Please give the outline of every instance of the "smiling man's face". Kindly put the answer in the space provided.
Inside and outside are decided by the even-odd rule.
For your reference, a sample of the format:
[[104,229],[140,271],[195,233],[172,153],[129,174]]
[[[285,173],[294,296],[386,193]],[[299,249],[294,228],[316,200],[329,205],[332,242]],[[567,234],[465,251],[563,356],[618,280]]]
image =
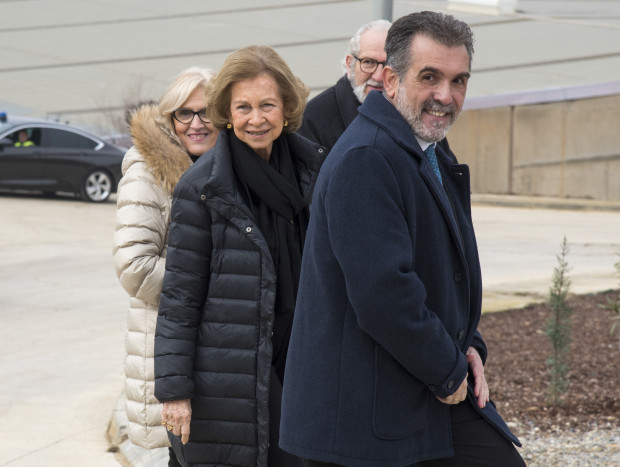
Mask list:
[[470,74],[468,53],[465,46],[447,47],[424,35],[415,35],[412,41],[411,50],[413,60],[402,82],[391,68],[386,68],[384,75],[384,83],[387,95],[401,114],[408,121],[417,137],[428,142],[437,142],[445,137],[450,127],[457,119],[463,106]]

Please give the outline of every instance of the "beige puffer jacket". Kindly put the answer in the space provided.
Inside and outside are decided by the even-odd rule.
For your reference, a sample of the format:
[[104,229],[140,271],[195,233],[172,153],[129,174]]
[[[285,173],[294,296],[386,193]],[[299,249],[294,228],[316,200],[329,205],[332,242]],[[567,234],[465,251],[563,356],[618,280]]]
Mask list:
[[129,422],[128,435],[132,443],[148,449],[170,446],[165,429],[161,424],[161,405],[154,395],[154,366],[153,359],[154,339],[159,299],[163,280],[173,191],[181,176],[192,164],[191,159],[176,137],[157,124],[157,107],[151,103],[142,106],[132,114],[130,125],[134,146],[127,151],[122,164],[123,177],[118,185],[116,223],[116,229],[113,241],[114,266],[122,286],[130,296],[125,343],[126,355],[124,364],[125,376],[126,411]]

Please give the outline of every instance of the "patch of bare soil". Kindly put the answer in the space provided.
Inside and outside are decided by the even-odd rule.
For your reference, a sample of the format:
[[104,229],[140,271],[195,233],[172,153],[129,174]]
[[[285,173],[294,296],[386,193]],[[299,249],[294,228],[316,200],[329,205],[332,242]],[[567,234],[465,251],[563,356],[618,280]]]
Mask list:
[[593,427],[618,427],[620,422],[620,363],[619,326],[613,334],[609,332],[616,314],[599,306],[606,304],[608,298],[615,299],[619,291],[609,291],[604,293],[574,296],[570,297],[569,304],[572,310],[572,322],[569,384],[561,406],[554,407],[549,404],[549,372],[546,361],[551,354],[551,342],[544,332],[551,312],[548,304],[537,304],[520,309],[484,314],[481,319],[479,330],[487,344],[488,352],[485,373],[490,388],[491,396],[505,420],[512,426],[517,436],[523,436],[532,431],[543,433],[560,433],[568,430],[578,432],[587,431]]

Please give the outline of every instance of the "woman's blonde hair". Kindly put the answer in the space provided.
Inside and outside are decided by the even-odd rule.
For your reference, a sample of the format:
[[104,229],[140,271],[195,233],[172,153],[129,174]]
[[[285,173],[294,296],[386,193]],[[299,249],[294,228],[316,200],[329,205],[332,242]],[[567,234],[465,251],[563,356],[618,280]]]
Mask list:
[[158,123],[164,127],[170,134],[176,136],[174,125],[172,118],[172,112],[182,107],[192,93],[197,89],[201,89],[206,92],[207,86],[216,74],[213,70],[194,66],[187,69],[178,74],[168,88],[163,94],[159,102],[159,119]]
[[284,116],[288,123],[284,130],[285,132],[295,132],[301,125],[309,89],[302,80],[295,76],[283,58],[272,48],[268,46],[254,45],[237,50],[227,57],[217,75],[210,83],[207,89],[207,99],[209,103],[207,114],[213,125],[219,130],[223,129],[229,121],[230,115],[231,89],[234,84],[240,81],[256,78],[260,74],[266,73],[273,77],[278,85],[279,91],[284,107]]

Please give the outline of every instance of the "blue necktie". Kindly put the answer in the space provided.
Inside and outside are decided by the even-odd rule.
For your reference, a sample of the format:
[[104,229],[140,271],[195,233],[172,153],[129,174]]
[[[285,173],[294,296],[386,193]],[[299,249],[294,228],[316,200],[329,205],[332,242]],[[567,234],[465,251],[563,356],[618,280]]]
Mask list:
[[441,184],[442,184],[442,179],[438,164],[438,161],[435,152],[435,144],[430,144],[424,152],[431,165],[437,176]]

